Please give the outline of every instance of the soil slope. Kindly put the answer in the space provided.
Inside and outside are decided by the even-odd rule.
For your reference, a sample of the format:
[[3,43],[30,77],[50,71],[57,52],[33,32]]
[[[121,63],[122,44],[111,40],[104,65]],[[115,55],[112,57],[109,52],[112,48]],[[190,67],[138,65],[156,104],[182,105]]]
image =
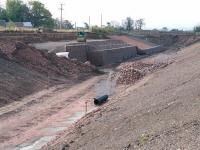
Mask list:
[[146,49],[151,48],[157,45],[144,40],[132,37],[126,36],[110,36],[110,38],[116,40],[120,40],[131,45],[136,46],[140,49]]
[[113,98],[97,112],[88,115],[77,123],[74,130],[68,131],[56,140],[50,143],[47,147],[42,149],[51,149],[58,150],[64,149],[77,150],[102,150],[107,149],[112,150],[125,149],[156,150],[162,149],[181,150],[186,149],[188,150],[199,149],[200,133],[200,118],[199,114],[200,110],[200,48],[200,42],[178,52],[178,54],[175,58],[175,62],[167,67],[156,72],[151,75],[146,77],[141,81],[125,90],[125,93],[118,97]]
[[44,52],[40,51],[21,42],[17,42],[8,40],[1,40],[0,43],[0,103],[0,107],[11,102],[19,100],[23,97],[39,90],[59,84],[67,84],[79,81],[79,80],[83,80],[88,77],[92,75],[94,70],[91,67],[81,63],[63,58],[58,58],[55,54],[51,54]]

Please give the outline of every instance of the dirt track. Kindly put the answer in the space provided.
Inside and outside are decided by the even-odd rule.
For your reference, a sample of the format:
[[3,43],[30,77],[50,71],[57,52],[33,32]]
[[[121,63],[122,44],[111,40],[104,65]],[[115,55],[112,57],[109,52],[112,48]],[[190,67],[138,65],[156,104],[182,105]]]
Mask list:
[[4,107],[0,108],[0,149],[14,149],[14,148],[18,149],[23,148],[23,144],[36,141],[38,139],[44,136],[51,136],[51,130],[44,132],[44,130],[50,128],[55,129],[68,126],[62,122],[66,121],[68,117],[79,111],[85,110],[85,101],[88,100],[88,107],[93,107],[92,101],[91,97],[95,97],[94,89],[94,85],[103,78],[101,76],[97,76],[83,82],[75,85],[71,87],[61,86],[57,86],[31,95],[18,102],[11,103],[11,104]]
[[200,137],[200,118],[199,114],[200,110],[200,48],[200,43],[197,43],[179,52],[175,58],[175,62],[165,68],[158,71],[153,74],[148,76],[141,81],[123,91],[119,97],[113,98],[110,102],[103,106],[101,110],[84,118],[77,123],[75,129],[69,133],[67,131],[59,138],[51,143],[43,149],[62,149],[62,148],[75,150],[79,149],[88,150],[102,150],[107,149],[111,150],[124,149],[150,149],[155,150],[159,149],[184,150],[190,150],[199,149]]

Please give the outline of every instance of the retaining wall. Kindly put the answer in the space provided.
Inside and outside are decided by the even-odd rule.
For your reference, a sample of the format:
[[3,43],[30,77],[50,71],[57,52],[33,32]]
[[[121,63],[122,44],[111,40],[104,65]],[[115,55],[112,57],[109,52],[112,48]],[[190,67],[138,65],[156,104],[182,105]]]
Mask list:
[[66,52],[69,52],[69,58],[73,59],[77,59],[82,62],[86,62],[87,60],[87,51],[89,48],[87,44],[83,43],[79,44],[73,45],[67,45],[66,48]]
[[[109,44],[105,44],[105,41],[102,41],[104,42],[79,43],[75,43],[71,45],[67,45],[66,47],[66,51],[69,52],[69,58],[76,59],[77,59],[82,62],[90,61],[93,65],[99,66],[103,66],[109,64],[119,63],[131,58],[136,57],[137,54],[146,54],[148,55],[160,52],[166,50],[163,46],[159,45],[148,49],[142,49],[144,50],[139,49],[135,46],[126,46]],[[103,43],[107,46],[100,46],[98,45],[102,43]],[[122,46],[120,47],[115,47],[117,46]],[[108,41],[106,41],[106,42],[110,42]]]
[[87,54],[88,60],[93,64],[97,66],[102,66],[104,65],[118,63],[128,59],[131,58],[135,57],[137,54],[137,48],[133,46],[128,46],[126,47],[116,48],[112,49],[108,49],[97,51],[89,51]]
[[160,45],[158,46],[156,46],[148,49],[144,49],[142,50],[138,49],[137,52],[139,54],[147,54],[148,55],[156,53],[161,52],[167,49]]

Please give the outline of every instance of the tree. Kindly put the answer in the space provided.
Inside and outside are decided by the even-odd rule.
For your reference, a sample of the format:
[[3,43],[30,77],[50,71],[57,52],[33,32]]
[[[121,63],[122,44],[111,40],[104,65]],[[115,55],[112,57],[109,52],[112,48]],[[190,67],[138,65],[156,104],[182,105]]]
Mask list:
[[40,26],[47,28],[54,28],[55,24],[54,23],[54,19],[53,18],[49,18],[47,19],[46,19],[42,21],[42,25]]
[[125,29],[129,32],[134,29],[134,21],[131,17],[127,17],[124,23]]
[[168,28],[167,27],[163,27],[162,30],[162,31],[167,32],[168,30]]
[[59,27],[60,29],[60,21],[57,17],[55,20],[54,18],[54,28],[58,29]]
[[73,29],[73,24],[68,20],[64,20],[63,23],[63,27],[66,29]]
[[171,29],[171,32],[178,32],[180,30],[178,29]]
[[194,32],[200,32],[200,24],[199,26],[195,26],[194,28]]
[[111,27],[111,22],[107,22],[107,27]]
[[52,19],[52,15],[44,6],[44,4],[43,4],[38,1],[31,1],[30,3],[29,1],[30,9],[30,19],[34,27],[42,27],[40,26],[46,27],[50,27],[50,28],[54,27],[54,20]]
[[120,27],[120,23],[117,21],[112,21],[111,20],[110,25],[115,28],[119,28]]
[[11,22],[8,22],[7,27],[9,31],[13,31],[14,30],[16,26],[14,22],[13,24],[12,20]]
[[20,0],[7,0],[6,3],[6,14],[9,20],[16,22],[21,22],[28,21],[29,17],[29,9],[26,4],[25,4]]
[[7,15],[6,14],[6,10],[5,9],[0,7],[0,20],[3,20],[8,21]]
[[135,21],[135,29],[139,30],[143,30],[142,29],[145,24],[144,19],[139,19]]
[[[62,23],[62,28],[65,29],[73,29],[73,25],[74,26],[69,20],[64,20]],[[60,27],[61,21],[57,18],[55,19],[54,20],[54,28],[55,28],[59,29]]]
[[85,29],[89,29],[89,24],[85,22],[84,23]]

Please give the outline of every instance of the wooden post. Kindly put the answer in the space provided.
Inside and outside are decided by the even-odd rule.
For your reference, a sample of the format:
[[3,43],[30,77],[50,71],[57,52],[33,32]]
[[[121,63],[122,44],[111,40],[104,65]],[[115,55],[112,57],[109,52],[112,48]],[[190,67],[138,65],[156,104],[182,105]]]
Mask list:
[[85,114],[87,114],[87,99],[85,102]]

